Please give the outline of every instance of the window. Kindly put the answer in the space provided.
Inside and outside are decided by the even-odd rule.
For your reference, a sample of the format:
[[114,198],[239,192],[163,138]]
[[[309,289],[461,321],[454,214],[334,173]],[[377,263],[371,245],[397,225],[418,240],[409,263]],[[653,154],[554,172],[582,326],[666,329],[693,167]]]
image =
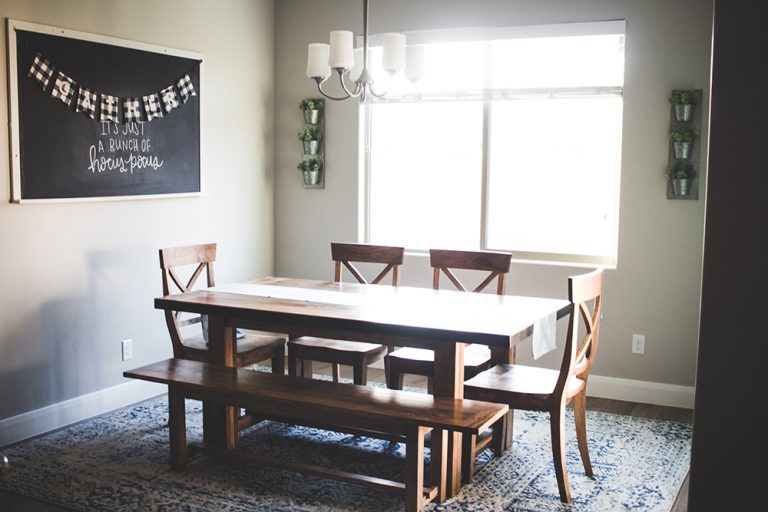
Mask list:
[[[481,39],[460,32],[455,40],[425,42],[426,74],[413,93],[366,103],[366,240],[378,244],[404,245],[410,250],[425,250],[431,247],[485,249],[511,251],[516,259],[606,265],[616,265],[621,146],[624,22],[603,22],[497,30],[493,37]],[[403,84],[393,84],[393,89],[407,91]],[[427,40],[436,38],[435,33],[421,34]]]

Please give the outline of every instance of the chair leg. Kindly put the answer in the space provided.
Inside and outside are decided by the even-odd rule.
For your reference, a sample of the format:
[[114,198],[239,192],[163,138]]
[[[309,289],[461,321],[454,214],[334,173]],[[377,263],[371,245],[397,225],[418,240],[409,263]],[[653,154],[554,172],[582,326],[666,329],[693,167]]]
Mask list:
[[285,372],[285,356],[281,353],[280,355],[276,355],[271,358],[271,363],[272,373],[283,375]]
[[431,375],[427,377],[427,393],[433,395],[434,393],[434,379]]
[[367,384],[367,374],[368,366],[363,362],[357,362],[353,367],[353,380],[354,384],[363,386]]
[[338,364],[333,363],[331,364],[332,368],[332,374],[333,382],[338,383],[339,381],[339,373],[340,369]]
[[594,478],[593,471],[589,455],[587,439],[586,424],[586,392],[584,389],[580,394],[576,395],[573,400],[573,407],[578,445],[585,472],[590,478]]
[[462,484],[466,484],[470,483],[474,474],[475,467],[476,447],[477,435],[464,434],[462,441],[462,456],[461,460],[462,466],[461,474]]
[[566,464],[565,439],[564,423],[565,409],[564,404],[560,404],[560,406],[550,411],[550,421],[553,459],[558,486],[561,502],[566,503],[571,503],[571,496]]
[[298,369],[298,365],[299,361],[297,359],[293,350],[289,346],[288,355],[288,376],[296,376],[299,374]]
[[384,360],[385,368],[385,376],[388,388],[390,389],[401,390],[403,389],[404,378],[404,374],[398,371],[396,367],[391,362],[391,360],[386,356]]

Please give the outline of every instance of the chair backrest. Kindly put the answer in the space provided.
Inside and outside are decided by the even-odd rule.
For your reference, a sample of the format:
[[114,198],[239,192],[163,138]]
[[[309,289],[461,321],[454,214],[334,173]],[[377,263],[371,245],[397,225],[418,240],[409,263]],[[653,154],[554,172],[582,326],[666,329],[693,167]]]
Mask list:
[[467,291],[466,287],[462,284],[452,270],[457,269],[462,269],[489,272],[482,282],[471,291],[476,292],[481,292],[495,279],[497,279],[497,294],[501,295],[505,294],[506,278],[510,270],[511,254],[507,253],[486,251],[473,251],[430,249],[430,263],[433,269],[433,289],[439,289],[441,274],[445,274],[457,289],[461,291]]
[[[163,295],[169,295],[179,293],[186,293],[192,290],[195,286],[199,277],[205,272],[207,287],[215,286],[215,282],[213,264],[216,257],[216,243],[174,247],[159,250],[160,265],[162,272]],[[180,357],[180,352],[183,348],[181,331],[181,327],[202,322],[200,316],[185,319],[181,320],[181,312],[166,311],[165,316],[174,349],[174,356]],[[178,274],[179,267],[189,267],[192,275],[187,279],[182,279]]]
[[[602,308],[603,269],[597,269],[588,273],[568,278],[568,297],[571,304],[566,341],[559,379],[555,389],[555,393],[561,393],[566,390],[569,379],[576,377],[586,381],[596,356],[598,347],[600,320]],[[585,328],[584,336],[579,340],[579,327],[582,322]]]
[[369,284],[367,280],[355,266],[354,263],[372,263],[385,265],[376,277],[369,282],[376,285],[391,272],[393,286],[398,286],[400,282],[400,268],[403,263],[405,249],[401,247],[382,246],[366,244],[331,243],[331,250],[332,258],[335,263],[335,282],[341,282],[342,272],[342,266],[347,268],[357,281],[364,284]]

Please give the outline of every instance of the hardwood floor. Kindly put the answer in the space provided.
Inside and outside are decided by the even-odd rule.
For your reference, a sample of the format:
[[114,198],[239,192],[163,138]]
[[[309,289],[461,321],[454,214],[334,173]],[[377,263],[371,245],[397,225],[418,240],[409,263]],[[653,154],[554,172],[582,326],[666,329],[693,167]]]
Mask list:
[[[688,423],[692,423],[693,417],[693,411],[689,409],[684,409],[590,397],[587,401],[587,409],[631,416]],[[3,512],[73,512],[68,508],[59,506],[0,490],[0,502]],[[688,477],[686,477],[670,512],[687,512],[688,486]],[[421,377],[406,375],[405,380],[405,386],[426,388],[426,380]],[[384,375],[383,370],[372,368],[369,371],[369,382],[384,382]],[[321,374],[330,375],[330,365],[315,365],[314,371]],[[342,368],[341,376],[352,379],[351,369]]]

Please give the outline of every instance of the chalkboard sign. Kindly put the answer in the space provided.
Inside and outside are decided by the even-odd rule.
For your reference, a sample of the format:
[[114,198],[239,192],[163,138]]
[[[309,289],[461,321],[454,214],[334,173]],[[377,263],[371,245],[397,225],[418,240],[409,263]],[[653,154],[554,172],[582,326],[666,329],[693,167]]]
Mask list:
[[120,199],[200,194],[201,188],[201,142],[200,138],[201,54],[8,19],[8,38],[11,140],[11,202],[64,200]]

